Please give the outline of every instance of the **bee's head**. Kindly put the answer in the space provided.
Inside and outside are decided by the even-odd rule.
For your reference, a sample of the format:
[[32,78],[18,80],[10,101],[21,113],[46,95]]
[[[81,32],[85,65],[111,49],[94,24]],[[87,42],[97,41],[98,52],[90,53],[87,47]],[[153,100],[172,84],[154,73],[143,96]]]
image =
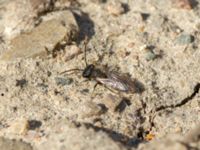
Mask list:
[[85,78],[90,78],[92,74],[95,67],[93,64],[91,64],[87,66],[83,71],[82,76]]

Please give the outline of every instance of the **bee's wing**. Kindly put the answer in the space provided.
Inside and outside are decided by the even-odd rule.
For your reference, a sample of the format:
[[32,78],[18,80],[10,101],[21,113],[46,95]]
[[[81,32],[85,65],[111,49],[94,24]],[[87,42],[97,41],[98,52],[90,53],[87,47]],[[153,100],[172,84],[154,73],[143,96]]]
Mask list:
[[114,72],[110,72],[106,75],[109,77],[105,78],[97,78],[97,82],[98,81],[103,84],[109,87],[111,87],[117,90],[125,92],[135,92],[135,86],[134,82],[129,79],[129,78],[122,76],[121,76]]

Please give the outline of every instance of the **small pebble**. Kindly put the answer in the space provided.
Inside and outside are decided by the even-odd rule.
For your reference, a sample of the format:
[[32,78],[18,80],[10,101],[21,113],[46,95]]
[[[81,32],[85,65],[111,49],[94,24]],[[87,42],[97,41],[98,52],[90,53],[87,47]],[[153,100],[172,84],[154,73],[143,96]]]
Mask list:
[[73,83],[73,79],[71,78],[67,78],[55,77],[56,84],[59,85],[65,86],[66,85],[71,85],[69,84]]
[[104,3],[108,2],[106,1],[108,0],[92,0],[92,2],[99,4]]
[[16,80],[16,86],[20,86],[20,88],[22,88],[27,84],[27,80],[25,79],[19,79],[21,80]]
[[38,83],[37,86],[39,88],[41,92],[46,93],[47,93],[48,89],[48,85],[47,85],[43,83]]
[[103,99],[103,101],[102,101],[105,105],[111,112],[115,112],[117,108],[121,102],[121,99],[118,97],[111,94],[106,95]]
[[25,134],[25,138],[29,140],[30,140],[34,141],[32,140],[37,141],[41,140],[41,137],[44,136],[44,133],[37,130],[30,130],[27,134],[26,136]]
[[149,61],[154,60],[157,56],[153,51],[149,50],[147,50],[146,53],[146,60]]
[[192,9],[192,5],[190,0],[171,0],[172,4],[175,8],[184,9],[188,9],[188,10]]
[[94,116],[98,116],[105,112],[104,108],[100,105],[97,104],[93,102],[85,102],[82,108],[81,109],[81,113],[80,113],[82,118],[86,118]]
[[89,93],[89,89],[82,89],[80,92],[83,94],[85,94]]
[[118,16],[124,13],[125,13],[125,7],[124,9],[123,4],[118,1],[110,1],[112,2],[108,3],[107,8],[106,8],[109,14],[113,15],[114,16]]
[[116,112],[120,112],[120,113],[124,111],[126,107],[131,105],[131,103],[129,99],[123,98],[122,97],[121,103],[120,101],[119,105],[116,106],[115,111]]
[[145,21],[150,17],[150,14],[146,13],[141,13],[142,20]]
[[181,34],[180,37],[179,35],[175,41],[177,44],[182,45],[189,44],[193,42],[194,40],[194,36],[193,36],[189,34]]
[[30,120],[28,121],[29,125],[29,130],[34,130],[38,128],[42,125],[42,122],[37,120]]
[[76,56],[80,54],[82,52],[80,48],[76,45],[71,45],[69,46],[67,45],[64,50],[64,54],[60,54],[61,59],[65,60],[63,61],[68,61],[72,59]]
[[140,50],[145,52],[144,55],[145,55],[145,59],[148,61],[150,61],[156,59],[159,55],[154,52],[155,47],[151,45],[150,46],[146,45],[143,45],[140,49]]
[[182,132],[182,128],[178,126],[178,128],[177,126],[174,130],[175,133],[181,133]]

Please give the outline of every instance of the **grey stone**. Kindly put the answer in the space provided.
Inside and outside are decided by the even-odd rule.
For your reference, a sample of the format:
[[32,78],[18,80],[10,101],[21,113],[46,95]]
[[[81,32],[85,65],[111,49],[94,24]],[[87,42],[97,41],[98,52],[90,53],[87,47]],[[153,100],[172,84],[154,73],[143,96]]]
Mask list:
[[55,77],[56,84],[58,85],[62,85],[62,86],[66,85],[70,85],[73,81],[73,79],[71,78],[67,78]]
[[76,23],[72,14],[70,11],[63,11],[63,12],[59,14],[58,18],[49,20],[43,22],[29,33],[22,34],[11,40],[11,44],[9,49],[2,55],[0,59],[3,60],[14,60],[17,58],[34,58],[38,56],[40,57],[44,57],[48,54],[52,52],[55,48],[63,42],[67,43],[71,42],[72,38],[73,40],[77,34],[78,30]]
[[146,59],[147,61],[154,60],[157,56],[153,51],[149,50],[146,52]]
[[180,45],[183,45],[191,43],[194,41],[194,36],[193,36],[189,34],[182,34],[179,36],[178,37],[175,42]]

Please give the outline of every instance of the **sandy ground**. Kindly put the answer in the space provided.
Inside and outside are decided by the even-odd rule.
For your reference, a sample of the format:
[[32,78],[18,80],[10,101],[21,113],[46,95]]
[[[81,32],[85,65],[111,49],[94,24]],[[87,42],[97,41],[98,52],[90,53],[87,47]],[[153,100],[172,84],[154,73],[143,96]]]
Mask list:
[[[7,150],[41,150],[45,149],[54,150],[85,149],[112,150],[124,149],[129,150],[166,150],[171,149],[175,150],[200,149],[200,74],[200,31],[200,0],[194,0],[0,0],[0,150]],[[129,80],[126,84],[133,83],[127,90],[134,89],[128,93],[107,88],[106,85],[99,85],[95,88],[97,77],[87,81],[82,75],[82,70],[86,68],[85,58],[87,61],[87,65],[92,64],[106,74],[108,79],[116,80],[109,76],[112,72]],[[71,69],[80,69],[79,71],[60,73]],[[84,50],[86,36],[87,38],[86,58]],[[126,83],[121,79],[122,84]]]

